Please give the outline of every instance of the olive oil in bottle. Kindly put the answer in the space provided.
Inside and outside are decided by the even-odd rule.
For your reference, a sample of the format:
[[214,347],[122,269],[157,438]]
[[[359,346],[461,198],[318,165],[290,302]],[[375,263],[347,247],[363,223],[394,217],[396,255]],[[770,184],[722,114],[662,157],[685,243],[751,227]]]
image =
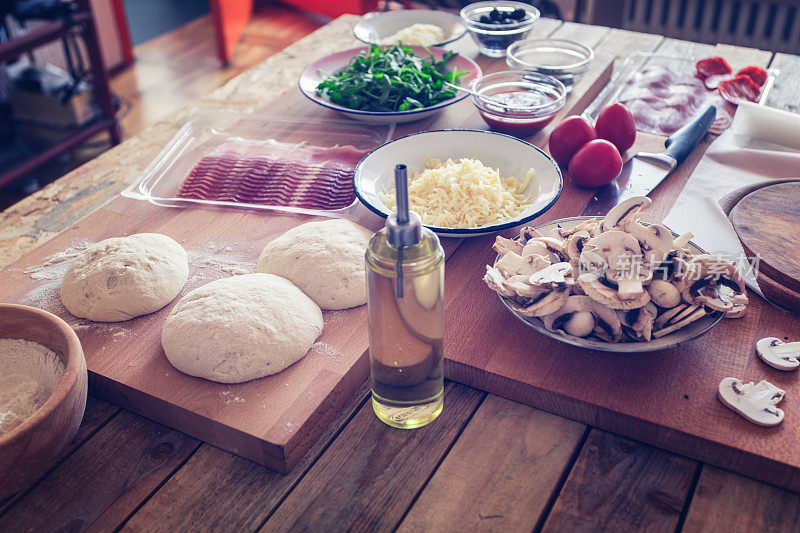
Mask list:
[[408,210],[405,166],[399,164],[396,173],[396,187],[398,191],[398,214],[389,217],[385,228],[373,235],[366,254],[366,270],[370,342],[369,346],[373,410],[380,419],[391,426],[408,429],[424,426],[436,418],[442,410],[444,313],[443,291],[444,273],[444,255],[436,235],[422,226],[419,216]]

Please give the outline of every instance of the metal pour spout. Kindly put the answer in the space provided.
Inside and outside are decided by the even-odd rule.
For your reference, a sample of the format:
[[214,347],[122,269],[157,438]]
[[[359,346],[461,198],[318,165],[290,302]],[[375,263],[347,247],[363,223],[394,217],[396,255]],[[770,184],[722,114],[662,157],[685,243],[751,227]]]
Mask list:
[[420,217],[409,209],[409,196],[408,191],[407,168],[405,164],[396,164],[395,169],[395,184],[397,212],[387,217],[386,228],[387,241],[398,250],[396,269],[396,292],[397,298],[403,298],[403,249],[419,244],[422,234],[422,225]]

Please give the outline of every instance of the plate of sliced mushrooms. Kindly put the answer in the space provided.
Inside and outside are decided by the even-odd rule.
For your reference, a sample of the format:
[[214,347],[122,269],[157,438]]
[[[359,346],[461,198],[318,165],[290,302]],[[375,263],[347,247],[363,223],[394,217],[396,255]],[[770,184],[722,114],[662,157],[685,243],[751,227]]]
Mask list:
[[641,216],[652,201],[646,197],[635,197],[620,203],[603,218],[577,217],[559,220],[535,227],[523,227],[517,237],[510,239],[498,236],[493,247],[498,254],[493,266],[488,265],[484,280],[511,312],[526,324],[551,338],[577,346],[597,350],[619,352],[645,352],[677,346],[706,333],[724,318],[739,318],[745,314],[748,301],[745,284],[733,263],[708,254],[691,242],[692,234],[677,235],[663,225],[642,223]]

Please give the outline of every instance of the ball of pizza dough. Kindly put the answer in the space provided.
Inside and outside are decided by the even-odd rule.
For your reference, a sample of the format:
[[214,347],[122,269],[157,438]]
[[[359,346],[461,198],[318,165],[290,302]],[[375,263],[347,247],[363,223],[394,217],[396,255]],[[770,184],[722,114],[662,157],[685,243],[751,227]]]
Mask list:
[[372,232],[350,221],[342,219],[329,219],[302,224],[289,230],[266,245],[258,260],[256,272],[276,274],[290,280],[315,301],[321,309],[330,310],[344,309],[366,304],[365,252]]
[[288,280],[275,275],[254,273],[216,280],[189,292],[175,306],[166,320],[162,330],[162,345],[166,355],[172,365],[186,374],[224,383],[237,383],[259,378],[279,372],[305,356],[323,330],[323,318],[319,307],[307,296]]
[[189,271],[187,254],[180,244],[166,235],[150,233],[143,233],[128,236],[106,239],[91,246],[80,253],[68,269],[63,279],[60,293],[63,304],[75,316],[101,322],[114,322],[123,321],[159,310],[173,300],[179,293],[187,281]]

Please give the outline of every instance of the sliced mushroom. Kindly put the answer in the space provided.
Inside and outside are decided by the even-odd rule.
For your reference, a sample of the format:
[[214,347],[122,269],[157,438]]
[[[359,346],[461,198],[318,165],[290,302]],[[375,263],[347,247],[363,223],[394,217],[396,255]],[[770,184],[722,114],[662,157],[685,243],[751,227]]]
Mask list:
[[522,255],[523,245],[519,240],[505,238],[501,236],[497,236],[493,245],[493,249],[500,255],[504,255],[508,252],[513,252],[520,256]]
[[769,337],[758,340],[756,344],[756,349],[759,356],[765,363],[774,368],[780,370],[789,371],[796,370],[800,365],[800,342],[787,342],[775,337]]
[[509,305],[514,311],[524,316],[533,317],[539,317],[547,315],[553,312],[563,305],[569,295],[569,288],[564,288],[543,293],[536,298],[530,299],[524,299],[520,301],[516,299],[510,302]]
[[684,316],[683,313],[677,317],[669,324],[665,327],[656,330],[652,332],[652,338],[659,338],[683,328],[707,315],[708,313],[704,307],[700,307],[695,309],[689,314]]
[[752,381],[744,385],[738,378],[728,377],[721,381],[718,388],[718,397],[722,403],[752,423],[764,426],[774,426],[780,423],[784,417],[784,411],[775,406],[782,401],[785,395],[785,391],[764,380],[755,385]]
[[529,281],[532,285],[541,287],[558,288],[574,284],[573,272],[570,263],[564,262],[551,264],[545,268],[540,270],[529,276]]
[[657,315],[657,308],[652,302],[648,302],[644,307],[624,311],[620,310],[616,311],[620,321],[625,331],[634,339],[641,342],[650,341],[655,319]]
[[581,253],[580,269],[598,272],[605,266],[605,277],[617,285],[619,298],[626,300],[639,298],[644,292],[643,283],[649,280],[651,276],[651,271],[643,266],[640,243],[635,237],[622,231],[614,230],[602,233],[586,242]]
[[642,249],[646,265],[656,266],[660,265],[667,257],[673,246],[673,234],[669,229],[662,225],[657,224],[645,225],[638,222],[630,222],[624,228],[626,232],[634,236],[640,242]]
[[654,279],[647,285],[646,289],[650,296],[653,303],[663,308],[673,308],[679,305],[682,300],[681,292],[677,287],[668,281],[658,279]]
[[581,222],[568,231],[561,228],[558,229],[558,233],[563,240],[579,232],[586,232],[592,237],[598,234],[602,231],[601,222],[593,218]]
[[592,237],[589,231],[581,230],[570,235],[565,242],[566,252],[570,263],[575,271],[578,271],[580,263],[580,257],[584,246]]
[[553,237],[535,237],[529,241],[529,243],[534,242],[545,246],[549,255],[550,260],[554,263],[568,261],[568,257],[565,246],[563,241]]
[[620,297],[618,287],[610,282],[604,277],[600,276],[595,273],[586,273],[579,276],[577,282],[583,292],[592,299],[600,304],[613,309],[622,309],[624,310],[638,308],[647,304],[650,300],[650,296],[646,291],[642,291],[637,297],[629,299],[624,299]]
[[577,337],[586,337],[598,330],[612,342],[617,342],[622,334],[621,325],[617,316],[614,311],[599,304],[586,296],[574,295],[568,297],[562,307],[550,314],[544,317],[543,321],[545,326],[548,330],[556,332],[561,331]]
[[516,296],[516,294],[514,290],[506,286],[505,282],[505,278],[499,270],[493,267],[487,265],[486,268],[487,271],[483,278],[488,287],[503,297],[508,298],[512,298]]
[[[683,312],[690,307],[689,304],[681,304],[677,306],[666,310],[658,316],[655,321],[654,325],[656,329],[660,329],[672,322],[675,317]],[[700,306],[695,306],[693,310],[698,308]]]
[[523,275],[517,275],[505,279],[504,286],[514,292],[516,296],[519,296],[523,298],[537,298],[542,294],[550,291],[551,287],[538,286],[530,283],[529,278],[531,276]]
[[737,318],[744,315],[748,299],[746,295],[744,282],[733,264],[713,257],[709,255],[696,256],[688,265],[689,270],[684,277],[682,296],[688,303],[705,305],[715,310],[725,312],[731,318]]
[[536,229],[530,226],[526,226],[520,229],[520,238],[523,244],[529,240],[533,238],[543,237],[544,235]]
[[552,255],[546,244],[536,239],[528,241],[522,251],[522,258],[531,265],[534,272],[547,267],[552,263]]
[[513,251],[509,251],[500,257],[495,264],[495,266],[503,275],[506,278],[516,275],[532,275],[536,270],[531,263]]
[[611,230],[615,228],[623,228],[630,222],[638,222],[640,219],[644,210],[651,205],[652,200],[645,196],[637,196],[624,201],[618,204],[609,211],[603,220],[602,226],[605,231]]

